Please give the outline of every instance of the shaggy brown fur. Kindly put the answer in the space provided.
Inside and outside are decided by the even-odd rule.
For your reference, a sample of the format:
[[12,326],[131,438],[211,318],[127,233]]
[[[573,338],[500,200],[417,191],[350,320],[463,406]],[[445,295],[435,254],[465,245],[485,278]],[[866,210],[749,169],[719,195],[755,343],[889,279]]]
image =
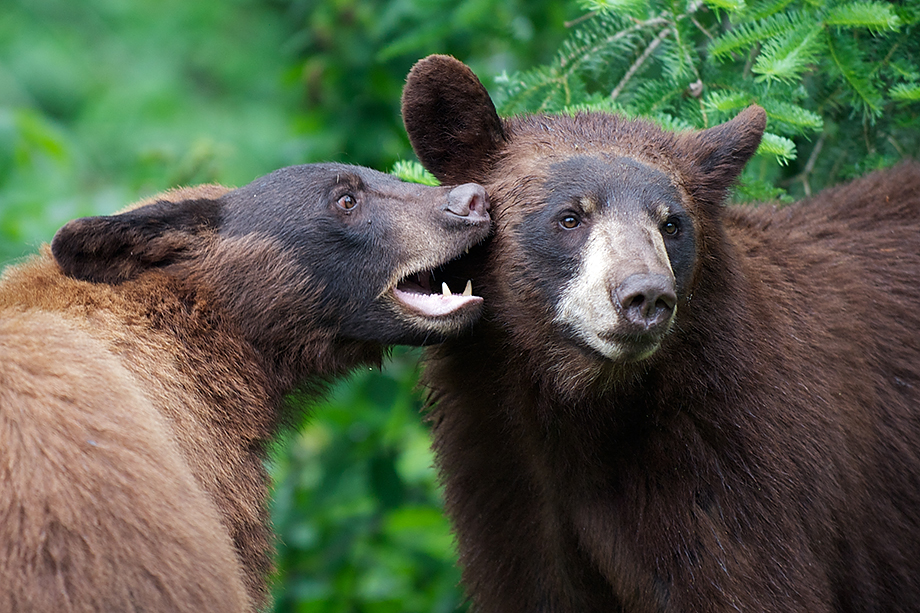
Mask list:
[[[330,379],[360,364],[379,364],[386,343],[421,344],[466,328],[478,314],[480,298],[420,296],[428,270],[458,255],[489,232],[486,197],[481,187],[431,188],[406,184],[370,170],[340,165],[312,165],[281,170],[237,190],[211,186],[169,192],[116,216],[75,220],[59,231],[51,247],[29,262],[6,270],[0,288],[0,612],[135,611],[245,611],[266,604],[265,577],[272,563],[266,512],[267,483],[263,463],[266,446],[284,422],[283,397],[296,387],[315,393]],[[397,297],[396,284],[417,293],[412,307]],[[430,315],[417,309],[426,301],[451,307]]]
[[[494,237],[467,261],[487,306],[474,333],[430,350],[425,379],[431,388],[437,464],[446,486],[446,506],[456,528],[464,580],[477,612],[684,611],[919,611],[920,603],[920,164],[910,163],[837,187],[792,207],[723,207],[724,193],[756,148],[764,126],[764,112],[754,106],[729,123],[701,132],[671,135],[650,124],[599,113],[498,119],[476,76],[454,59],[432,55],[412,69],[403,98],[404,120],[420,160],[438,176],[453,181],[476,179],[486,185],[493,207]],[[646,239],[624,246],[611,239],[609,261],[594,260],[595,270],[580,268],[591,244],[572,237],[613,228],[626,232],[651,215],[664,193],[686,242],[665,238],[676,305],[670,323],[650,322],[648,331],[604,337],[618,348],[660,346],[637,357],[607,358],[581,337],[558,308],[582,275],[614,274],[635,261],[618,255],[627,247],[649,258]],[[660,220],[661,236],[672,230],[670,217]],[[597,304],[617,300],[602,291]],[[462,148],[472,138],[480,149]]]

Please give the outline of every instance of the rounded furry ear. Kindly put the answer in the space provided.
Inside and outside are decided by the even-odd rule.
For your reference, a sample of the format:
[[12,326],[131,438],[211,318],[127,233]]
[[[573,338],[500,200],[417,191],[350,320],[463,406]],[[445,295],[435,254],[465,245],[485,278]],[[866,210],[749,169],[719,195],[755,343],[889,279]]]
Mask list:
[[505,139],[501,120],[486,89],[475,75],[466,65],[452,57],[443,55],[432,55],[419,61],[409,73],[402,97],[402,116],[411,143],[421,163],[445,184],[455,184],[483,181],[495,154],[503,147]]
[[219,201],[203,199],[177,202],[159,201],[118,215],[81,218],[69,222],[56,233],[51,244],[51,250],[54,258],[65,274],[77,279],[102,283],[117,284],[131,279],[148,269],[166,266],[177,261],[200,241],[201,235],[216,229],[219,223]]
[[694,195],[696,198],[716,204],[720,204],[726,192],[738,177],[746,164],[755,153],[761,141],[766,125],[766,115],[764,109],[757,105],[751,105],[729,121],[705,130],[692,132],[683,136],[679,141],[678,148],[681,157],[686,160],[689,167],[686,172],[689,180],[696,188]]

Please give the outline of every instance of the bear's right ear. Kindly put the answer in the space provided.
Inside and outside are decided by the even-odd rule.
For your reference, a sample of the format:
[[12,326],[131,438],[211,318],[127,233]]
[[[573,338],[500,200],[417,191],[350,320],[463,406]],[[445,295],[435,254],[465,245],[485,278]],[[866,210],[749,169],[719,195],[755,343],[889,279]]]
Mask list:
[[462,62],[446,55],[431,55],[418,62],[409,73],[402,97],[402,116],[411,143],[421,163],[445,184],[459,184],[469,182],[483,182],[494,155],[503,147],[505,139],[501,120],[486,89],[472,71]]
[[117,284],[131,279],[148,269],[162,267],[179,261],[199,243],[202,235],[216,230],[219,224],[220,204],[217,200],[202,199],[176,202],[159,201],[118,215],[81,218],[69,222],[56,233],[50,245],[53,257],[66,275],[77,279],[101,283]]

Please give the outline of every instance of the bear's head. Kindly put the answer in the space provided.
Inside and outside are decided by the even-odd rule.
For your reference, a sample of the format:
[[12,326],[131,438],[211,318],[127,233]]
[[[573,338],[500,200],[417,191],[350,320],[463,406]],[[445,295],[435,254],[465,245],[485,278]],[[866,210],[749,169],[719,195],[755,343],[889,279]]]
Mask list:
[[674,134],[648,123],[599,112],[499,118],[487,91],[468,67],[451,57],[435,55],[422,60],[410,71],[402,100],[403,117],[412,144],[422,164],[444,182],[476,181],[486,186],[492,205],[494,237],[474,254],[475,284],[485,298],[488,320],[506,331],[521,354],[533,356],[535,372],[551,372],[557,388],[573,390],[596,380],[616,381],[637,368],[645,368],[667,341],[691,298],[702,265],[721,242],[720,216],[727,191],[759,144],[765,125],[765,111],[753,105],[728,122],[706,130]]
[[204,291],[219,307],[222,320],[231,321],[240,334],[273,360],[286,360],[286,354],[327,352],[333,355],[314,356],[317,363],[335,363],[338,344],[424,344],[439,341],[470,326],[480,314],[482,300],[461,286],[445,289],[434,271],[486,237],[490,226],[488,199],[482,187],[471,183],[451,188],[410,184],[371,169],[341,164],[312,164],[281,169],[236,190],[212,187],[177,190],[115,215],[73,220],[58,231],[51,245],[53,256],[66,275],[89,282],[123,286],[152,274],[163,276],[198,293]]

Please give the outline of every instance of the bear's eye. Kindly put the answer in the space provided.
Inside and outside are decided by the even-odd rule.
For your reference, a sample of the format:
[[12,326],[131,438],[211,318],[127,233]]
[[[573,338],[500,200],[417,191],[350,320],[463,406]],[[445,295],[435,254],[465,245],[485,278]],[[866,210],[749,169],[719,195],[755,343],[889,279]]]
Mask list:
[[357,206],[357,199],[350,194],[345,194],[338,198],[336,203],[338,207],[344,210],[349,211],[353,209]]
[[575,229],[580,225],[580,221],[578,217],[574,215],[568,214],[561,218],[558,224],[563,228],[567,230]]
[[665,234],[669,236],[675,236],[679,232],[680,228],[680,221],[675,217],[671,217],[664,222],[661,227],[661,231]]

